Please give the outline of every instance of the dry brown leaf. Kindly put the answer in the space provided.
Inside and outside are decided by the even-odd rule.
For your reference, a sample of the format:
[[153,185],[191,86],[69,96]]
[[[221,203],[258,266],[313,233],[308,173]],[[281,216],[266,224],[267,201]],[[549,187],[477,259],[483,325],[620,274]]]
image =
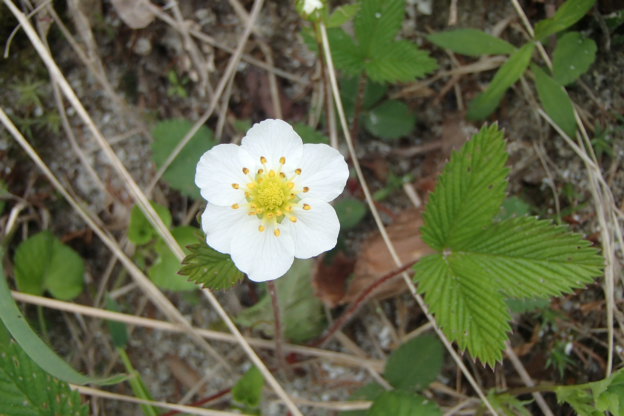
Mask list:
[[154,20],[155,16],[146,4],[145,6],[142,1],[132,0],[111,0],[113,7],[123,22],[132,29],[141,29],[146,27]]
[[315,290],[315,295],[330,307],[334,307],[340,304],[346,293],[348,280],[352,273],[354,268],[354,260],[342,252],[338,252],[331,262],[326,264],[322,257],[317,262],[313,274],[312,282]]

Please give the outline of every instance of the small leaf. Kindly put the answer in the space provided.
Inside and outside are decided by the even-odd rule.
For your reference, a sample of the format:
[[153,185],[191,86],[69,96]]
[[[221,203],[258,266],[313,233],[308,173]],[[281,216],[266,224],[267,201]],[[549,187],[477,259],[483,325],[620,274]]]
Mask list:
[[572,406],[578,415],[601,416],[606,414],[619,415],[624,414],[624,370],[620,369],[609,377],[599,381],[573,386],[560,386],[555,389],[558,402],[566,402]]
[[340,28],[328,29],[328,37],[331,47],[332,57],[336,67],[351,76],[358,76],[364,69],[366,56],[361,51],[361,50],[351,37]]
[[15,265],[15,275],[18,287],[23,292],[41,296],[45,290],[49,291],[55,298],[63,300],[71,300],[80,294],[83,289],[84,261],[78,254],[69,247],[63,244],[50,231],[43,231],[29,238],[21,243],[16,250],[14,259]]
[[570,32],[561,36],[558,40],[553,56],[553,79],[562,85],[567,85],[573,82],[588,70],[595,60],[597,47],[595,42],[589,38],[585,38],[580,32]]
[[[201,155],[215,144],[212,131],[203,125],[165,171],[163,178],[170,186],[185,195],[196,199],[200,199],[200,193],[194,182],[195,170]],[[168,158],[178,144],[191,129],[193,124],[187,120],[177,119],[172,119],[159,122],[153,130],[154,141],[152,145],[153,159],[159,168]]]
[[182,262],[182,267],[178,273],[183,276],[187,276],[189,280],[213,290],[220,290],[232,287],[239,283],[244,278],[244,274],[237,269],[229,255],[218,252],[210,247],[203,240],[198,244],[188,245],[189,253]]
[[504,40],[491,35],[480,30],[467,28],[469,29],[458,29],[442,32],[435,33],[427,36],[427,39],[433,43],[443,48],[451,50],[454,52],[466,55],[473,56],[507,54],[513,53],[516,49],[513,45]]
[[[340,83],[340,92],[345,112],[350,117],[352,117],[355,110],[355,102],[359,92],[359,78],[343,78]],[[365,87],[364,98],[362,106],[364,110],[368,110],[376,104],[387,94],[388,86],[385,84],[367,81]]]
[[528,43],[520,49],[513,53],[507,61],[500,67],[486,91],[478,95],[469,105],[468,118],[475,120],[482,120],[489,116],[498,106],[507,89],[511,87],[523,74],[530,62],[535,45],[534,43]]
[[255,409],[259,407],[261,403],[263,387],[264,387],[264,378],[258,367],[252,366],[235,385],[232,390],[232,394],[235,401],[242,404],[247,408],[251,409]]
[[[193,282],[189,281],[178,274],[181,267],[181,263],[163,240],[158,240],[155,247],[158,257],[153,266],[148,270],[148,274],[151,280],[159,287],[166,290],[181,291],[197,289],[197,287]],[[197,241],[196,237],[197,229],[190,226],[183,226],[172,229],[172,235],[184,250],[185,253],[189,253],[189,249],[185,247],[192,244]]]
[[297,134],[301,137],[304,143],[309,143],[316,144],[320,143],[329,144],[329,138],[319,131],[302,122],[298,122],[293,125],[293,128]]
[[12,341],[7,344],[0,345],[0,414],[4,415],[53,416],[59,415],[78,416],[89,414],[89,407],[81,401],[80,394],[70,389],[68,384],[51,376],[38,367],[16,343]]
[[[386,391],[382,386],[378,384],[373,382],[365,385],[354,392],[349,398],[350,401],[366,400],[370,401],[374,401],[381,394]],[[352,411],[344,411],[339,414],[342,416],[365,416],[368,414],[368,410],[354,410]]]
[[483,127],[459,152],[454,153],[439,179],[436,189],[431,195],[424,217],[425,225],[422,229],[423,240],[435,250],[442,250],[447,247],[457,247],[488,226],[498,212],[505,197],[507,169],[505,165],[507,158],[503,134],[496,125]]
[[367,205],[358,199],[352,198],[343,198],[337,202],[334,206],[340,222],[341,229],[348,230],[353,228],[360,223],[365,216],[368,210]]
[[380,82],[407,82],[423,76],[437,69],[437,62],[431,57],[427,51],[419,49],[417,45],[407,40],[401,40],[397,41],[384,43],[376,43],[370,49],[369,55],[364,64],[367,74],[373,81]]
[[384,45],[395,39],[400,30],[402,24],[405,11],[405,0],[362,0],[360,10],[355,19],[355,27],[356,37],[363,53],[368,56],[372,45]]
[[423,396],[408,392],[399,390],[383,392],[373,403],[368,413],[368,416],[386,416],[390,415],[395,416],[441,416],[442,413],[435,403]]
[[[128,344],[128,333],[126,324],[122,322],[110,320],[106,320],[113,341],[113,345],[118,348],[125,348]],[[119,304],[111,297],[107,296],[106,300],[107,306],[107,310],[117,312],[121,311]]]
[[570,137],[574,137],[576,130],[576,121],[572,102],[564,88],[544,72],[542,69],[533,64],[532,69],[535,75],[537,92],[545,111],[560,128]]
[[328,18],[326,22],[326,27],[329,28],[339,27],[351,20],[355,16],[358,11],[360,7],[360,3],[354,3],[341,6],[335,9]]
[[509,219],[509,218],[527,215],[530,213],[531,206],[526,202],[518,197],[512,196],[506,198],[503,203],[501,207],[501,211],[497,215],[496,219],[500,220]]
[[545,19],[537,23],[535,27],[535,39],[539,41],[555,33],[562,31],[576,23],[578,21],[593,7],[595,0],[567,0],[563,5],[562,4],[552,18]]
[[414,129],[416,122],[416,116],[411,112],[406,104],[400,101],[394,100],[388,100],[383,102],[365,114],[364,119],[364,125],[369,132],[377,137],[390,140],[402,137],[408,134]]
[[444,348],[436,336],[427,334],[415,338],[404,343],[389,356],[386,365],[384,372],[384,376],[392,386],[398,389],[411,390],[423,390],[432,382],[436,379],[442,368],[444,361]]
[[[128,231],[128,239],[136,245],[143,245],[148,243],[157,236],[157,234],[152,225],[145,216],[138,205],[134,205],[132,209]],[[171,214],[167,208],[155,202],[150,202],[152,206],[167,227],[171,227],[172,219]]]

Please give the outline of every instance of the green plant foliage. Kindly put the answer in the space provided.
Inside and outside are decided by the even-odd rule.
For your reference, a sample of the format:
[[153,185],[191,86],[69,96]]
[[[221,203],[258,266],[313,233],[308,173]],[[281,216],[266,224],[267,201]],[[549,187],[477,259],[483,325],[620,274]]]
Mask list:
[[398,389],[409,390],[421,390],[425,388],[436,379],[442,368],[444,360],[444,347],[435,335],[427,334],[415,338],[404,343],[389,356],[386,365],[384,372],[385,379],[394,387]]
[[488,393],[488,399],[496,411],[498,411],[500,415],[531,416],[531,414],[525,406],[526,405],[530,404],[531,400],[525,401],[519,400],[518,398],[508,393],[498,393],[494,390],[490,390]]
[[[381,394],[386,391],[382,386],[376,383],[370,383],[365,385],[357,390],[350,396],[349,400],[352,401],[364,400],[373,401]],[[352,411],[348,411],[340,412],[341,416],[366,416],[368,412],[367,410],[354,410]]]
[[522,298],[518,299],[512,298],[507,298],[506,301],[508,307],[512,314],[520,314],[548,308],[550,304],[550,300],[543,298]]
[[[152,266],[148,271],[148,275],[153,282],[161,289],[177,291],[193,290],[197,288],[195,283],[184,278],[177,273],[181,267],[181,263],[163,240],[159,239],[155,246],[158,257]],[[189,226],[183,226],[172,229],[172,235],[183,248],[187,255],[190,251],[186,246],[196,243],[197,240],[196,235],[198,231],[195,227]]]
[[546,112],[552,119],[569,137],[575,137],[576,123],[572,102],[564,88],[558,83],[545,73],[542,69],[533,64],[532,69],[535,77],[537,92],[543,107]]
[[480,94],[469,104],[468,117],[473,120],[482,120],[489,116],[498,106],[507,89],[511,87],[520,77],[524,72],[529,64],[535,47],[535,43],[528,43],[512,54],[508,60],[500,67],[486,91]]
[[574,24],[578,21],[593,7],[595,0],[567,0],[563,5],[562,4],[552,18],[545,19],[537,23],[535,27],[535,40],[542,40],[546,37],[566,29]]
[[477,29],[456,29],[432,34],[426,37],[431,42],[443,48],[448,49],[454,52],[466,55],[473,56],[505,54],[512,54],[516,49],[513,45],[502,39],[496,37]]
[[293,128],[296,132],[302,139],[304,143],[318,144],[319,143],[325,144],[329,144],[329,138],[319,131],[308,125],[304,123],[299,122],[294,124]]
[[[138,205],[136,205],[132,208],[128,233],[128,239],[136,245],[143,245],[148,243],[158,235],[156,231],[146,217]],[[172,223],[172,218],[171,214],[167,208],[155,202],[150,202],[152,206],[163,222],[169,229]]]
[[388,100],[383,102],[369,111],[364,116],[364,125],[371,134],[384,139],[397,139],[408,134],[413,130],[416,123],[416,116],[411,112],[406,104],[400,101],[394,100]]
[[337,202],[334,206],[339,219],[342,230],[348,230],[353,228],[358,225],[365,216],[368,211],[367,205],[358,199],[352,198],[343,198]]
[[[153,397],[143,380],[140,374],[133,366],[129,357],[124,348],[117,347],[117,351],[126,371],[130,375],[128,380],[134,394],[137,398],[148,401],[154,401]],[[141,404],[141,408],[145,416],[156,416],[160,414],[157,407],[146,404]]]
[[183,276],[187,276],[189,280],[213,290],[227,289],[236,285],[244,278],[244,274],[238,270],[228,254],[224,254],[217,251],[208,246],[204,240],[200,239],[200,243],[187,246],[189,253],[182,262],[182,266],[177,273]]
[[54,416],[58,415],[77,416],[88,416],[89,407],[82,402],[79,393],[70,389],[67,383],[57,379],[46,373],[40,368],[36,364],[16,343],[11,341],[7,344],[0,345],[0,414],[8,415],[39,416]]
[[559,402],[566,402],[572,406],[578,415],[589,416],[602,416],[607,414],[616,415],[624,415],[624,370],[620,369],[607,378],[596,382],[573,386],[559,386],[555,390]]
[[358,11],[360,7],[360,3],[354,3],[341,6],[335,9],[328,17],[326,21],[326,27],[331,28],[339,27],[351,20],[355,16]]
[[[340,89],[341,97],[346,114],[352,117],[355,110],[356,99],[359,93],[358,89],[359,79],[354,77],[355,78],[343,78],[340,83]],[[367,81],[365,87],[364,98],[362,102],[362,107],[366,110],[371,108],[381,100],[386,94],[388,90],[388,86],[384,84]]]
[[423,240],[439,252],[420,260],[415,269],[420,292],[424,294],[431,311],[448,337],[484,363],[492,365],[501,358],[508,332],[510,316],[504,297],[524,298],[556,296],[582,286],[601,273],[603,258],[580,235],[571,233],[564,227],[531,217],[512,218],[494,222],[505,195],[507,169],[503,166],[507,158],[502,134],[495,125],[484,128],[459,151],[454,154],[441,176],[424,215]]
[[360,75],[364,71],[373,80],[377,82],[400,82],[409,81],[423,76],[437,68],[437,62],[414,44],[404,40],[396,40],[402,25],[404,16],[405,0],[362,0],[360,9],[355,17],[355,40],[338,28],[331,29],[328,33],[331,45],[334,62],[339,69],[352,76]]
[[[120,376],[115,376],[104,379],[98,379],[86,376],[76,371],[70,366],[42,341],[34,331],[30,327],[13,299],[4,274],[1,261],[0,264],[0,319],[11,335],[28,356],[39,366],[45,371],[55,377],[66,382],[76,384],[97,384],[104,385],[118,383],[125,378]],[[0,248],[0,258],[2,258],[2,251]],[[0,344],[0,347],[5,344]]]
[[441,416],[442,413],[435,403],[423,396],[400,390],[394,390],[385,392],[379,395],[367,413],[368,416],[385,416],[389,415],[396,416]]
[[[200,195],[198,188],[194,184],[195,169],[201,155],[216,144],[212,132],[208,127],[202,126],[169,166],[163,176],[164,180],[173,188],[190,197],[198,199]],[[164,163],[178,144],[191,129],[193,124],[187,120],[177,119],[172,119],[159,122],[152,131],[154,141],[152,145],[153,159],[159,168]]]
[[263,387],[264,387],[264,379],[262,374],[257,367],[253,366],[247,371],[235,385],[232,390],[232,394],[235,401],[243,405],[244,409],[242,410],[253,411],[259,408],[261,403]]
[[573,82],[588,70],[595,60],[597,47],[595,42],[592,39],[584,37],[580,32],[570,32],[563,35],[558,39],[556,47],[553,54],[553,77],[560,85],[567,85]]
[[[118,348],[125,348],[128,343],[128,333],[126,323],[111,320],[107,320],[107,325],[113,341],[113,345]],[[107,309],[114,312],[120,312],[120,307],[117,303],[113,298],[107,296],[106,301],[107,305]]]
[[[275,281],[283,319],[285,337],[294,342],[305,342],[320,335],[325,327],[325,322],[322,302],[315,296],[311,281],[312,260],[296,260],[286,275]],[[274,329],[274,316],[270,296],[267,294],[255,305],[242,311],[236,318],[237,322],[243,326],[261,329],[270,335]]]
[[529,204],[520,198],[515,196],[512,196],[505,199],[501,207],[501,210],[495,219],[500,220],[511,218],[518,216],[527,215],[530,213],[531,207]]
[[16,282],[19,290],[30,294],[42,295],[46,290],[56,298],[63,300],[71,300],[80,294],[83,289],[84,261],[74,250],[64,244],[49,231],[43,231],[30,237],[19,245],[14,256]]

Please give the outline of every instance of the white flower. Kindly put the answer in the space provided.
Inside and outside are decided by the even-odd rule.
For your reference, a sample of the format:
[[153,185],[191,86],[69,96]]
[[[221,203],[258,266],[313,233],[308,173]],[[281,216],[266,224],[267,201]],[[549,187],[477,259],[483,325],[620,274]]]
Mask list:
[[320,0],[304,0],[303,2],[303,6],[302,8],[305,14],[309,15],[319,9],[322,9],[323,5],[322,1]]
[[202,227],[206,235],[207,244],[219,252],[230,254],[236,266],[252,280],[258,282],[276,279],[288,271],[296,257],[306,259],[335,247],[339,230],[338,218],[330,202],[342,192],[349,174],[346,162],[338,151],[324,144],[303,144],[302,140],[289,124],[280,120],[266,120],[253,126],[242,140],[242,145],[223,144],[213,147],[202,156],[197,166],[195,182],[208,204],[202,216]]

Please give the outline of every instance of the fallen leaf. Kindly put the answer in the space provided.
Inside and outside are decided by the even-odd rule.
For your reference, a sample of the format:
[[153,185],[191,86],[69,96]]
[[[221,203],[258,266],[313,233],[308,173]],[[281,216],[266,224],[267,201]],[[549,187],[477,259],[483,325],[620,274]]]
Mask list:
[[340,250],[328,264],[323,257],[319,258],[314,268],[312,281],[316,296],[329,306],[334,307],[340,304],[346,293],[349,278],[353,273],[355,260],[349,257]]
[[123,22],[132,29],[141,29],[146,27],[154,20],[155,16],[147,5],[143,4],[141,1],[131,0],[111,0],[113,7]]

